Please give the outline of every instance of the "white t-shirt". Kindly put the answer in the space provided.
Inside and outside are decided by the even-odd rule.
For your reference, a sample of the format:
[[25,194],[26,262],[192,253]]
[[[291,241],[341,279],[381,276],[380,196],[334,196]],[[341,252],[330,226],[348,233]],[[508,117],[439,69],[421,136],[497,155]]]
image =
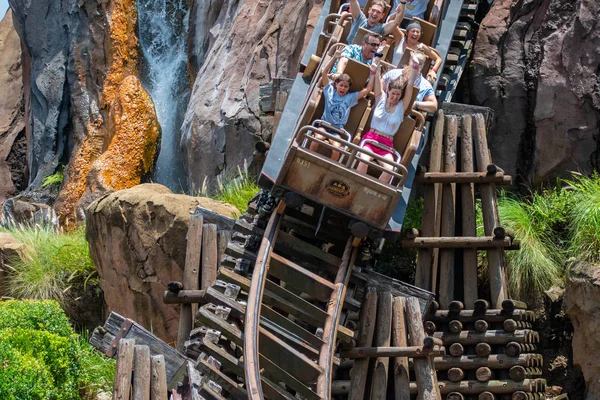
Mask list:
[[385,107],[387,96],[383,91],[374,109],[370,127],[384,134],[393,136],[398,130],[403,120],[404,111],[403,100],[399,101],[394,111],[390,113],[386,111]]

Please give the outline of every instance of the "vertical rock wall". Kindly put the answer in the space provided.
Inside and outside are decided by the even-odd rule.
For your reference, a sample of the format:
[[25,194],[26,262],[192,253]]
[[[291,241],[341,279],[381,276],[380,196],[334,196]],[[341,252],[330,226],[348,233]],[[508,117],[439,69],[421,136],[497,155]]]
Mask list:
[[0,74],[0,86],[2,94],[0,98],[0,207],[10,197],[14,196],[25,187],[27,177],[25,128],[24,117],[24,105],[21,58],[22,58],[20,40],[13,26],[12,13],[9,9],[5,16],[0,23]]
[[197,69],[194,86],[184,121],[181,144],[191,189],[198,190],[206,182],[209,188],[215,188],[216,176],[234,170],[246,160],[250,161],[256,140],[270,139],[272,132],[272,118],[261,115],[259,107],[259,86],[276,77],[293,77],[297,72],[305,35],[307,22],[313,3],[306,0],[293,1],[273,0],[211,0],[202,2],[195,1],[191,20],[190,70]]
[[481,25],[467,78],[468,94],[472,103],[493,108],[496,116],[495,127],[490,138],[490,146],[495,161],[510,173],[517,176],[520,183],[537,184],[571,170],[588,170],[599,167],[600,99],[600,31],[599,27],[600,3],[596,0],[496,0]]

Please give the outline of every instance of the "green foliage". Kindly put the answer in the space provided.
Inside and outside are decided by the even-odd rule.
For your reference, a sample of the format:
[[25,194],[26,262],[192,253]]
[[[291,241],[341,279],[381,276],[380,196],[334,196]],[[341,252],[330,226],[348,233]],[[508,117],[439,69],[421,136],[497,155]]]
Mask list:
[[63,170],[61,169],[53,174],[48,176],[43,180],[42,187],[46,187],[54,185],[60,185],[62,182],[64,178]]
[[83,229],[63,233],[49,227],[41,226],[26,226],[20,225],[1,229],[3,229],[28,246],[31,250],[27,259],[16,258],[7,261],[8,278],[4,288],[8,295],[19,298],[54,299],[65,305],[71,298],[69,291],[74,280],[85,282],[96,274],[96,269],[89,255],[89,250]]
[[572,257],[589,262],[596,263],[600,261],[600,176],[596,173],[591,176],[584,176],[580,175],[576,176],[574,180],[568,181],[572,188],[572,202],[569,215],[570,217],[569,225],[571,234],[571,238],[569,252]]
[[233,205],[243,213],[247,208],[248,204],[260,188],[257,184],[255,177],[251,176],[248,171],[246,164],[243,170],[238,167],[238,172],[237,176],[231,179],[226,179],[222,180],[218,178],[219,191],[212,197],[217,200],[223,201]]
[[64,337],[68,337],[74,334],[74,332],[67,317],[56,301],[42,301],[26,300],[24,301],[14,300],[8,301],[0,301],[0,330],[20,328],[46,331]]
[[[386,242],[375,267],[376,271],[391,277],[408,282],[414,281],[414,273],[416,266],[417,249],[406,249],[401,246],[400,239],[394,243]],[[403,223],[403,229],[409,229],[411,228],[420,229],[422,220],[423,208],[424,207],[422,198],[411,199],[407,207]]]
[[0,395],[3,400],[44,400],[52,398],[52,386],[47,384],[53,380],[48,370],[34,357],[30,355],[23,355],[9,343],[4,341],[0,341],[0,359],[1,363],[0,372]]
[[535,194],[530,201],[524,201],[504,195],[499,198],[498,209],[502,225],[522,243],[519,250],[506,252],[508,284],[511,297],[533,302],[546,290],[559,281],[562,275],[563,265],[562,254],[553,241],[552,232],[550,228],[560,222],[560,218],[548,214],[548,210],[543,205],[549,203],[550,197]]
[[0,302],[0,360],[5,368],[0,368],[0,399],[62,400],[91,399],[100,391],[110,391],[114,377],[115,361],[105,357],[94,349],[70,327],[67,317],[55,301],[15,301]]

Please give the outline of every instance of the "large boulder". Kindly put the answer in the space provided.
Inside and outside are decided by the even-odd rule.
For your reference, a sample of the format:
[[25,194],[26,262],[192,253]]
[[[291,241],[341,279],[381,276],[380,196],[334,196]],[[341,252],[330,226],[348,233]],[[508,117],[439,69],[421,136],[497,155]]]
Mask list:
[[26,139],[25,135],[23,90],[21,56],[21,42],[13,24],[12,12],[10,8],[0,23],[0,55],[0,87],[2,91],[0,98],[0,207],[10,197],[15,195],[26,187],[27,172]]
[[500,0],[494,2],[478,32],[472,60],[467,76],[468,96],[473,104],[491,107],[495,113],[495,127],[490,135],[489,141],[494,161],[522,182],[536,185],[572,170],[591,170],[600,166],[600,139],[597,133],[600,122],[600,92],[598,88],[598,63],[600,59],[600,28],[599,24],[600,4],[597,0],[536,0],[524,1]]
[[574,331],[572,346],[573,350],[573,360],[575,365],[580,367],[584,375],[587,389],[586,400],[600,399],[600,360],[596,354],[600,346],[600,337],[597,333],[600,329],[600,266],[579,261],[568,273],[563,304],[565,311],[572,320]]
[[0,232],[0,296],[5,295],[6,275],[6,265],[11,261],[20,258],[25,260],[30,249],[26,245],[18,240],[8,232]]
[[198,70],[183,124],[181,145],[190,188],[198,190],[206,184],[210,190],[216,188],[216,177],[222,173],[234,173],[245,161],[251,162],[256,140],[270,140],[272,132],[272,116],[261,115],[259,104],[259,87],[275,78],[289,78],[296,75],[304,41],[308,17],[314,2],[306,0],[293,1],[277,0],[218,0],[195,4],[191,20],[190,69],[192,73]]
[[221,229],[231,229],[233,222],[230,218],[239,213],[236,208],[225,203],[208,199],[175,194],[165,187],[157,184],[144,184],[125,190],[115,192],[93,202],[86,210],[86,236],[89,243],[91,257],[98,269],[100,281],[108,311],[114,311],[143,325],[167,342],[176,342],[178,327],[178,307],[164,304],[163,295],[169,281],[181,281],[185,263],[186,237],[191,212],[199,206],[229,218],[212,219],[215,215],[207,213],[204,219],[206,224],[229,220]]

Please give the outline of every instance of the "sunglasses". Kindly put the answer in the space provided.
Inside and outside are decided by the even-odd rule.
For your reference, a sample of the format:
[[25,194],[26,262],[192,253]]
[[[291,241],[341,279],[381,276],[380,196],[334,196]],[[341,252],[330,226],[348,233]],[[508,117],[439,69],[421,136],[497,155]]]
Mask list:
[[372,47],[377,47],[381,44],[379,43],[371,43],[367,42],[364,44],[366,44]]

